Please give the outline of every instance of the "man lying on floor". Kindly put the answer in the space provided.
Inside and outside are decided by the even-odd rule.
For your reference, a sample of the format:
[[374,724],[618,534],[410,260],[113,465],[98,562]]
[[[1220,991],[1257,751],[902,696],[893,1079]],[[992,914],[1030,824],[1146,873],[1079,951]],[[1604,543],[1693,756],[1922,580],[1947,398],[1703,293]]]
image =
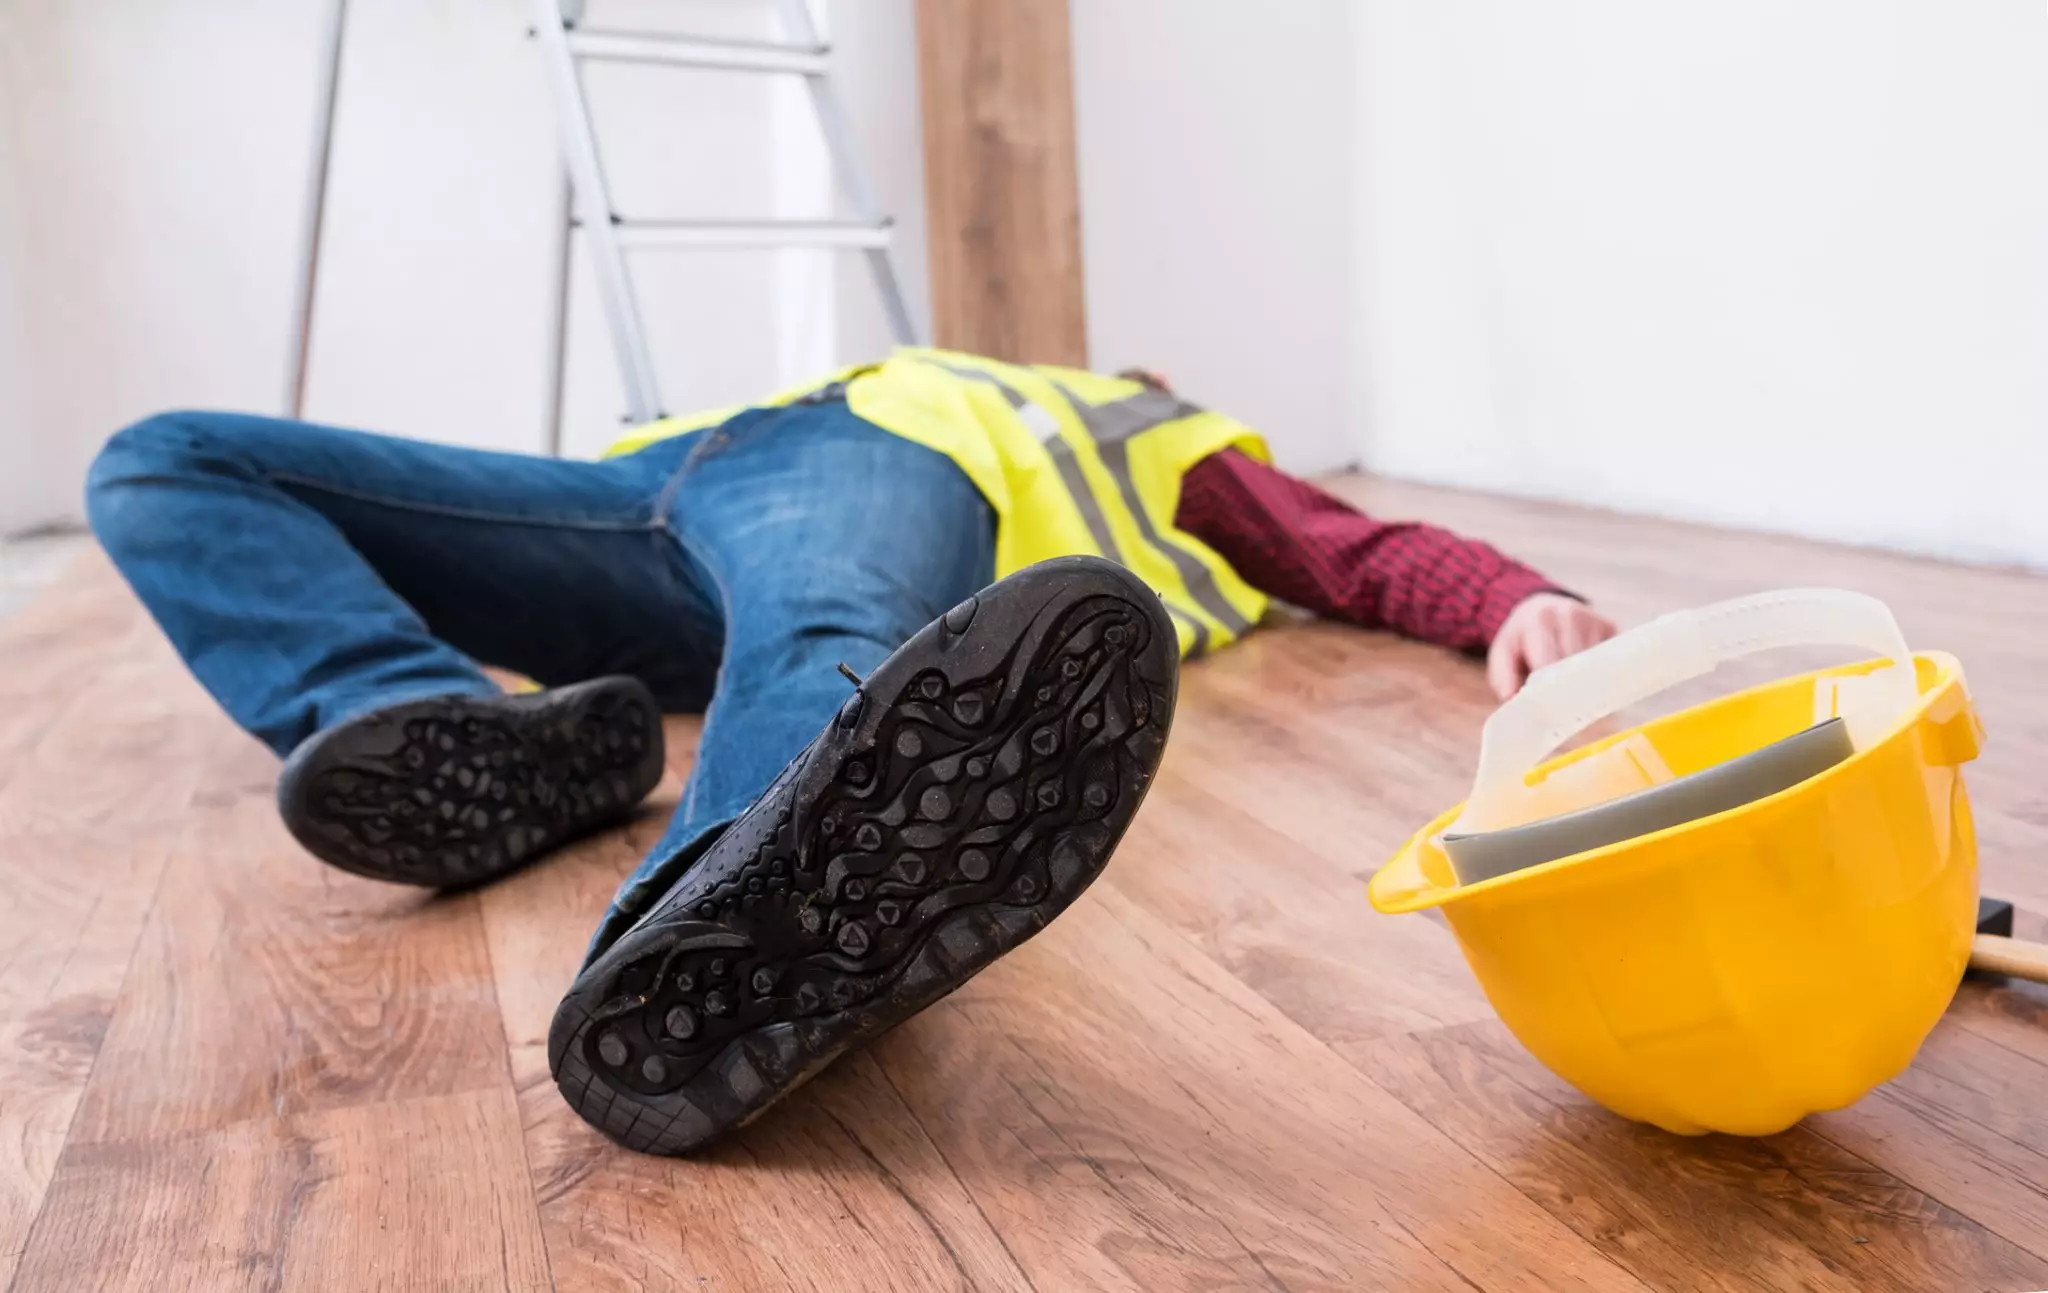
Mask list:
[[[1321,614],[1487,655],[1490,681],[1505,696],[1532,669],[1611,635],[1607,621],[1494,549],[1424,525],[1381,523],[1266,465],[1265,444],[1242,424],[1183,402],[1153,378],[1012,366],[954,353],[909,351],[760,405],[646,427],[600,463],[525,458],[225,413],[166,413],[116,434],[93,465],[87,503],[96,534],[196,675],[236,721],[284,757],[279,804],[291,832],[317,857],[360,875],[432,887],[483,883],[629,811],[661,777],[660,710],[707,713],[695,766],[668,830],[617,894],[553,1023],[548,1054],[560,1090],[581,1115],[632,1149],[682,1153],[742,1124],[830,1061],[940,998],[1057,916],[1100,872],[1154,774],[1171,719],[1179,659],[1225,647],[1259,622],[1271,596]],[[477,662],[513,669],[546,689],[505,696]]]

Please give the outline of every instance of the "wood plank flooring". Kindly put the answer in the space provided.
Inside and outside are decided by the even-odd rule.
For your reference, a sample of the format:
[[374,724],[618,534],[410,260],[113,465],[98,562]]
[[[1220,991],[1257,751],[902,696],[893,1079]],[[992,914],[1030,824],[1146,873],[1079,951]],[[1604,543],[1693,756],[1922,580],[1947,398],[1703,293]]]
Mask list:
[[[616,1151],[563,1107],[545,1073],[544,1029],[608,894],[654,836],[690,765],[696,722],[671,719],[672,773],[644,818],[482,892],[432,898],[322,868],[294,847],[270,807],[274,760],[219,717],[97,554],[0,626],[0,1286],[18,1290],[463,1289],[1041,1289],[2048,1289],[2048,989],[1970,981],[1910,1072],[1861,1102],[1768,1140],[1679,1139],[1610,1117],[1533,1062],[1497,1022],[1439,922],[1373,915],[1360,882],[1416,825],[1463,794],[1489,699],[1476,666],[1433,649],[1326,624],[1279,626],[1186,671],[1173,747],[1152,798],[1102,882],[1038,939],[703,1159],[676,1163]],[[1426,516],[1496,540],[1627,621],[1763,586],[1831,582],[1889,599],[1913,641],[1961,655],[1992,738],[1971,776],[1988,890],[2018,900],[2027,932],[2048,935],[2047,579],[1354,478],[1339,487],[1381,513]]]

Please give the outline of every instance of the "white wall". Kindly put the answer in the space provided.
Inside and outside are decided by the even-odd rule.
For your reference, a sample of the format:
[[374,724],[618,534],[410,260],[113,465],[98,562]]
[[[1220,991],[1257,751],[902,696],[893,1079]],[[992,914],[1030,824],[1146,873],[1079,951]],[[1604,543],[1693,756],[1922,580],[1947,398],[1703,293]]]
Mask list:
[[559,292],[564,183],[538,45],[526,36],[527,0],[349,0],[310,350],[305,413],[314,420],[464,444],[532,452],[545,451],[551,431],[555,354],[551,322]]
[[1355,373],[1365,462],[1388,474],[1947,555],[2048,565],[2048,229],[2048,20],[2040,0],[1933,5],[1893,0],[1729,0],[1713,5],[1639,5],[1617,0],[1463,0],[1445,5],[1363,0],[1356,29]]
[[[585,68],[585,83],[615,204],[627,218],[739,219],[769,213],[776,205],[777,185],[774,82],[739,73],[681,71],[645,65],[595,64]],[[670,413],[746,400],[777,385],[778,287],[776,253],[667,251],[629,253],[642,318]],[[570,350],[564,406],[565,441],[574,453],[595,453],[619,431],[625,410],[623,389],[591,274],[578,239],[571,302]],[[586,26],[639,30],[685,30],[744,39],[768,39],[776,34],[772,6],[756,0],[614,0],[591,4]]]
[[[588,93],[607,151],[608,181],[623,215],[707,219],[831,219],[838,207],[827,151],[806,91],[796,79],[597,64],[585,70]],[[839,365],[887,353],[889,336],[862,258],[830,251],[644,252],[631,256],[638,298],[669,412],[680,413],[744,401]],[[833,45],[835,77],[880,201],[897,219],[897,261],[916,319],[928,318],[912,0],[824,0],[811,6],[821,31]],[[573,262],[563,420],[564,449],[574,455],[595,454],[617,434],[625,414],[624,388],[580,241]],[[592,0],[585,25],[774,40],[782,37],[774,5],[756,0]]]
[[[131,420],[172,405],[278,408],[285,379],[322,12],[313,0],[253,4],[224,0],[13,0],[0,6],[0,192],[9,213],[0,226],[0,376],[34,374],[0,398],[0,532],[78,517],[84,468],[103,437]],[[11,330],[4,297],[10,276],[16,304]]]
[[[836,84],[864,146],[869,176],[883,209],[893,218],[898,253],[895,263],[918,335],[928,338],[930,329],[928,244],[914,0],[829,0],[816,5],[835,51]],[[857,362],[884,355],[895,344],[864,256],[838,256],[831,262],[836,271],[836,351],[839,362]]]
[[[190,405],[283,412],[329,0],[0,0],[0,532],[80,517],[79,488],[89,459],[109,432],[154,410]],[[468,444],[538,452],[555,424],[553,318],[560,287],[563,203],[552,103],[527,26],[527,0],[351,0],[310,354],[306,412],[317,419]],[[795,82],[614,65],[588,69],[619,208],[639,215],[827,216],[833,201],[825,156],[801,88]],[[683,410],[740,400],[887,345],[861,263],[796,252],[648,254],[635,261],[645,313],[670,404]],[[918,318],[927,318],[912,0],[835,0],[820,7],[841,49],[847,97],[885,205],[899,214],[900,260]],[[570,330],[560,414],[564,449],[593,453],[615,434],[623,407],[614,361],[586,272],[578,265],[569,289]],[[770,0],[591,0],[586,24],[744,36],[775,35]]]
[[[536,45],[524,37],[529,0],[351,0],[309,391],[309,416],[433,439],[530,452],[546,451],[555,433],[553,316],[561,283],[563,190],[553,108]],[[829,162],[807,97],[797,80],[635,65],[586,64],[583,75],[615,204],[625,216],[684,218],[828,217],[834,202]],[[846,280],[858,259],[816,252],[633,253],[636,294],[665,397],[676,413],[744,400],[888,345],[866,279]],[[835,0],[818,14],[838,50],[841,79],[885,201],[901,212],[914,207],[900,259],[923,315],[922,195],[910,0]],[[580,237],[569,247],[568,336],[559,406],[561,449],[573,456],[596,455],[619,431],[626,407],[614,352]],[[778,40],[775,6],[766,0],[589,0],[585,27]]]
[[[19,219],[18,163],[9,116],[0,113],[0,535],[44,520],[44,510],[38,500],[51,469],[45,466],[43,441],[29,432],[34,416],[33,370],[28,352],[28,326],[20,271],[26,250]],[[10,49],[0,33],[0,58]],[[0,63],[0,78],[5,76],[5,65]]]
[[1349,261],[1353,252],[1350,0],[1291,0],[1270,5],[1218,0],[1075,0],[1071,7],[1083,239],[1092,366],[1157,368],[1193,399],[1243,418],[1266,434],[1283,466],[1324,471],[1357,458],[1351,423]]
[[[2048,15],[2035,0],[1938,7],[1880,0],[1639,7],[1618,0],[1234,3],[1228,0],[1094,0],[1071,7],[1093,362],[1158,366],[1196,397],[1265,429],[1287,465],[1310,471],[1357,459],[1394,474],[1967,557],[2048,563],[2048,513],[2033,496],[2048,473]],[[156,408],[197,404],[277,411],[282,402],[326,0],[20,0],[0,4],[0,531],[77,515],[78,478],[107,432]],[[309,393],[315,416],[470,443],[539,449],[549,434],[560,201],[548,106],[518,0],[353,0]],[[876,354],[887,340],[860,260],[787,253],[643,256],[643,298],[671,402],[679,409],[741,399],[811,367]],[[800,100],[737,78],[598,67],[591,84],[627,212],[821,214],[827,195],[792,139],[811,128]],[[824,5],[867,156],[900,227],[914,311],[927,317],[912,0],[834,0]],[[592,452],[612,434],[622,403],[608,343],[579,268],[561,413],[566,448]],[[765,33],[766,0],[593,0],[593,19]]]

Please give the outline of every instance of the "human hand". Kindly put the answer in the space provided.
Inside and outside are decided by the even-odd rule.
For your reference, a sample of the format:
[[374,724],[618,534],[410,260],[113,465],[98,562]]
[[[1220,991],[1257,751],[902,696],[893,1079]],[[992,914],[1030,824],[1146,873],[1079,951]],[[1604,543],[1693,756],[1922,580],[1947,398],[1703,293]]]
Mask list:
[[1584,603],[1559,593],[1545,592],[1531,595],[1515,606],[1502,624],[1487,652],[1487,680],[1503,702],[1516,694],[1531,671],[1584,650],[1616,635],[1616,626]]

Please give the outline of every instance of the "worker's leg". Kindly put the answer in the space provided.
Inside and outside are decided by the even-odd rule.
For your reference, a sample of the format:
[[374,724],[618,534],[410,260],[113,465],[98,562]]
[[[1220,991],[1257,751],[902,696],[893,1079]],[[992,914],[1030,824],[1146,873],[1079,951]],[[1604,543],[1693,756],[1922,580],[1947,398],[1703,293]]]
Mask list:
[[654,514],[666,474],[649,462],[582,463],[478,451],[278,420],[219,413],[172,413],[141,421],[112,438],[92,467],[87,508],[99,539],[202,683],[238,722],[283,756],[314,732],[356,713],[416,696],[497,693],[476,662],[500,665],[552,685],[612,673],[633,673],[679,701],[703,699],[715,667],[718,619]]
[[723,665],[685,797],[667,832],[624,886],[592,945],[595,952],[663,894],[709,840],[753,802],[853,692],[838,664],[862,676],[927,623],[989,582],[993,574],[994,516],[977,489],[950,459],[864,422],[836,401],[784,410],[753,410],[708,433],[680,474],[668,511],[679,538],[720,588],[728,630]]
[[1073,557],[1032,565],[947,609],[871,670],[764,793],[710,844],[645,913],[581,970],[550,1023],[548,1057],[558,1088],[577,1113],[631,1149],[687,1153],[746,1123],[839,1056],[943,997],[1048,924],[1099,875],[1155,777],[1173,707],[1179,643],[1160,599],[1126,569],[1096,557]]
[[699,567],[682,555],[657,517],[662,487],[686,446],[600,465],[474,451],[254,417],[194,413],[157,416],[114,436],[92,469],[88,510],[101,541],[202,682],[239,723],[284,755],[299,750],[281,786],[281,806],[301,841],[336,865],[429,884],[481,878],[624,809],[659,777],[659,728],[644,689],[622,682],[506,702],[477,666],[479,659],[558,685],[615,673],[640,676],[675,707],[700,707],[710,690],[722,626]]

